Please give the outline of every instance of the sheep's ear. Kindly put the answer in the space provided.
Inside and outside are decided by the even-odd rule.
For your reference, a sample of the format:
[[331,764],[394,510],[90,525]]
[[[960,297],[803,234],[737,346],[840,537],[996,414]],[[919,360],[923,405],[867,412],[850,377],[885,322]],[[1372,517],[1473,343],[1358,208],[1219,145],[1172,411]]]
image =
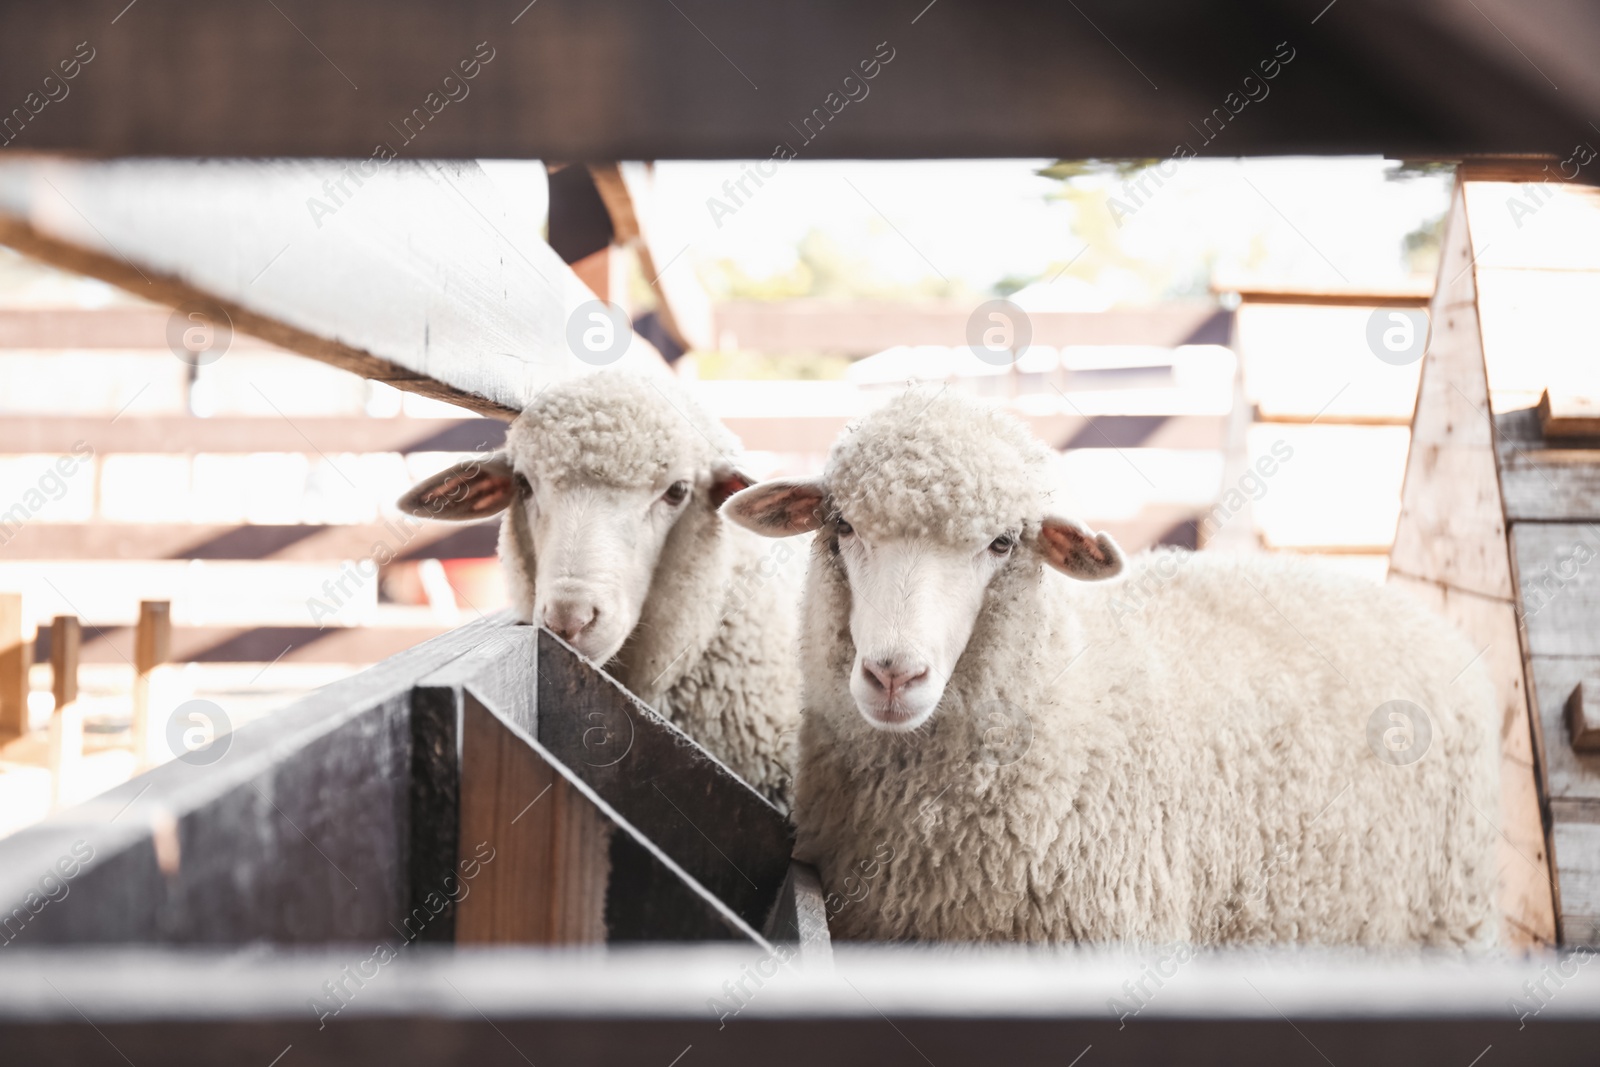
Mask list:
[[719,509],[732,496],[756,484],[756,479],[731,465],[722,465],[713,469],[709,497],[713,509]]
[[782,537],[814,531],[823,524],[823,503],[827,494],[822,482],[814,480],[779,479],[758,484],[733,495],[722,508],[722,513],[740,526],[767,537]]
[[1120,573],[1124,567],[1124,556],[1114,540],[1107,533],[1096,534],[1074,521],[1050,516],[1043,521],[1038,537],[1039,547],[1052,567],[1072,577],[1087,581],[1108,579]]
[[506,454],[498,453],[457,464],[419,483],[400,498],[397,505],[399,509],[414,516],[453,521],[466,521],[485,518],[505,509],[515,494],[513,469]]

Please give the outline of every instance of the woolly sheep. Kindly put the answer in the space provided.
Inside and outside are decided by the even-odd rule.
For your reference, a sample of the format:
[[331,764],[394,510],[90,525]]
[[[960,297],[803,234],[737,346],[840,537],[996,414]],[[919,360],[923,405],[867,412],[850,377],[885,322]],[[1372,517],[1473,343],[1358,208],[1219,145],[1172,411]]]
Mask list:
[[1052,505],[1051,453],[1016,420],[967,398],[911,392],[865,417],[834,446],[821,480],[767,482],[733,496],[723,510],[740,524],[775,537],[815,529],[802,612],[803,708],[795,806],[798,857],[818,865],[838,938],[1194,943],[1434,944],[1484,947],[1497,937],[1495,830],[1499,791],[1495,698],[1470,646],[1406,596],[1298,561],[1167,552],[1125,560],[1112,540],[1060,516]]
[[514,611],[524,623],[541,622],[695,739],[781,809],[787,810],[799,697],[795,608],[798,581],[781,566],[793,551],[781,542],[776,549],[724,520],[717,509],[733,493],[749,485],[737,440],[670,379],[609,370],[555,384],[542,392],[510,426],[503,451],[451,467],[412,488],[398,506],[418,517],[476,520],[507,510],[499,535],[499,553]]

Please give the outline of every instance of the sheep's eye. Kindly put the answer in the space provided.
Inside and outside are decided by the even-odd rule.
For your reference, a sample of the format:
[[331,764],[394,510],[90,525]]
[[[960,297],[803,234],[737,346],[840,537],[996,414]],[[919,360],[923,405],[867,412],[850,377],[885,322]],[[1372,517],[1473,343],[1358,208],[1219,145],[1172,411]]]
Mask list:
[[842,518],[837,518],[835,524],[838,537],[848,537],[854,534],[853,526],[848,522]]
[[1009,534],[1003,534],[992,541],[989,546],[989,551],[995,555],[1000,556],[1008,555],[1016,546],[1017,542],[1016,538]]
[[679,481],[672,484],[664,493],[662,499],[671,506],[682,504],[689,494],[689,485],[687,481]]
[[517,472],[514,476],[514,481],[517,493],[523,498],[529,498],[532,494],[531,484],[525,475]]

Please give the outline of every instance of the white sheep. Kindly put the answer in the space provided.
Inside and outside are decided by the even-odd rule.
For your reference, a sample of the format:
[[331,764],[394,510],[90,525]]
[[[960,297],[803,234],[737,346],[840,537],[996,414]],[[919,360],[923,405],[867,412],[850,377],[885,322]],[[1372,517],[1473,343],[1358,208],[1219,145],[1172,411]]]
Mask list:
[[730,495],[753,482],[741,469],[738,441],[670,379],[608,370],[555,384],[542,392],[510,426],[502,452],[457,464],[412,488],[399,502],[400,509],[417,516],[456,520],[480,519],[507,510],[499,535],[499,553],[514,610],[521,620],[546,625],[700,743],[781,809],[787,810],[799,697],[795,607],[798,584],[782,565],[795,552],[782,542],[774,549],[723,519],[717,509]]
[[[910,392],[862,420],[835,445],[821,480],[767,482],[736,494],[723,509],[738,523],[776,537],[815,529],[802,619],[803,710],[795,806],[799,858],[813,862],[838,909],[831,926],[837,938],[1047,941],[1488,945],[1497,935],[1495,839],[1499,789],[1495,698],[1470,646],[1407,596],[1310,565],[1281,559],[1166,553],[1125,561],[1113,541],[1059,515],[1052,505],[1051,453],[1015,419],[958,395]],[[893,861],[871,862],[887,846]]]

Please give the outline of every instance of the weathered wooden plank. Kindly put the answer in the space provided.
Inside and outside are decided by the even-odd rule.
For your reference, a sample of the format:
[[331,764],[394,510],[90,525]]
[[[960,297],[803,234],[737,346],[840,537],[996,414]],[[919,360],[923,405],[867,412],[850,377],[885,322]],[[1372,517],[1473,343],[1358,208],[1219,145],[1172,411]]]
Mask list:
[[1431,310],[1432,340],[1423,368],[1391,565],[1396,572],[1509,601],[1513,593],[1505,540],[1505,526],[1496,471],[1482,349],[1478,331],[1469,224],[1459,183],[1446,224],[1438,285]]
[[113,422],[108,417],[10,414],[0,424],[0,454],[65,454],[82,441],[90,443],[98,455],[125,453],[297,453],[302,454],[454,452],[489,451],[502,445],[507,423],[500,419],[446,419],[295,416],[292,421],[281,417],[224,416],[214,417],[125,415]]
[[27,704],[28,690],[28,669],[32,662],[31,642],[24,640],[23,600],[19,593],[0,593],[0,738],[17,737],[27,733],[29,722]]
[[1545,436],[1536,409],[1524,408],[1495,415],[1496,448],[1507,521],[1600,521],[1600,456],[1591,443],[1567,438]]
[[[367,168],[321,161],[176,161],[69,162],[34,159],[0,166],[0,241],[57,266],[102,278],[148,299],[205,315],[221,339],[223,321],[283,348],[407,390],[446,399],[487,415],[514,415],[546,382],[593,369],[567,348],[568,318],[593,296],[475,163],[426,163],[398,160]],[[644,367],[660,364],[646,343],[634,336],[619,363]]]
[[[769,159],[781,142],[793,153],[837,158],[1054,157],[1168,158],[1178,138],[1202,153],[1241,155],[1388,153],[1456,158],[1463,152],[1546,152],[1581,135],[1597,89],[1588,65],[1596,20],[1585,6],[1543,5],[1535,19],[1507,0],[1481,0],[1491,23],[1463,26],[1458,5],[1436,0],[1399,0],[1380,12],[1348,11],[1336,25],[1272,7],[1251,20],[1218,3],[1174,5],[1155,20],[1113,3],[1083,9],[1030,1],[996,11],[869,9],[837,0],[792,0],[775,6],[638,4],[619,0],[544,4],[532,9],[478,1],[396,0],[384,12],[404,34],[375,34],[368,8],[352,3],[253,5],[222,18],[199,0],[144,0],[135,13],[77,3],[0,20],[0,100],[41,99],[39,78],[79,54],[67,98],[5,133],[20,148],[116,154],[369,157],[375,149],[439,157],[595,160],[678,158]],[[1537,32],[1538,73],[1492,29],[1496,25]],[[1272,94],[1273,103],[1230,125],[1227,92]],[[139,59],[156,53],[202,57],[151,80]],[[1016,106],[1022,99],[1075,102],[1072,108]],[[1338,94],[1291,90],[1338,84]],[[226,64],[229,55],[256,57],[250,64]]]
[[1557,821],[1552,830],[1555,858],[1561,874],[1561,916],[1564,944],[1600,946],[1600,820],[1587,822]]
[[720,762],[610,678],[588,665],[554,634],[539,631],[538,736],[542,744],[662,850],[754,927],[761,928],[788,870],[793,844],[792,831],[781,814]]
[[499,522],[452,524],[426,522],[397,516],[387,522],[344,525],[283,524],[133,523],[30,523],[20,526],[0,551],[0,560],[151,560],[178,559],[325,562],[364,560],[386,554],[397,560],[483,558],[495,556]]
[[524,744],[474,698],[463,704],[459,851],[462,861],[488,859],[468,895],[458,901],[455,926],[457,943],[488,944],[580,944],[605,941],[605,903],[612,827],[594,804],[534,748]]
[[1588,754],[1600,752],[1600,675],[1589,675],[1581,680],[1573,689],[1565,704],[1567,728],[1572,748],[1577,752]]
[[[1600,271],[1600,191],[1585,182],[1563,180],[1561,158],[1542,158],[1493,173],[1474,163],[1465,167],[1467,205],[1473,216],[1480,268],[1582,271]],[[1592,169],[1594,160],[1584,167],[1566,166],[1567,177]]]
[[[406,914],[410,689],[417,679],[481,643],[495,624],[484,622],[466,626],[320,691],[275,715],[246,726],[217,743],[218,757],[170,761],[92,800],[0,840],[0,907],[13,909],[64,856],[73,859],[72,897],[28,916],[18,936],[23,944],[96,942],[299,943],[393,938]],[[226,709],[209,712],[225,730]]]
[[1529,656],[1600,656],[1600,556],[1600,528],[1588,523],[1518,522],[1511,527],[1511,546],[1516,569],[1520,608]]
[[[554,950],[412,951],[356,991],[322,1030],[306,999],[362,957],[346,946],[319,951],[182,954],[152,950],[43,955],[10,948],[0,974],[0,1044],[14,1063],[183,1067],[267,1064],[276,1056],[309,1067],[391,1062],[424,1067],[524,1064],[669,1065],[675,1057],[704,1067],[804,1067],[821,1063],[975,1067],[997,1063],[1066,1064],[1075,1056],[1137,1067],[1216,1060],[1245,1067],[1306,1063],[1411,1067],[1417,1063],[1470,1064],[1474,1056],[1552,1067],[1591,1067],[1600,1036],[1600,987],[1587,956],[1460,960],[1269,953],[1200,955],[1148,997],[1136,1015],[1118,1018],[1106,1003],[1151,968],[1172,966],[1160,952],[1033,952],[969,949],[958,954],[885,948],[853,950],[845,976],[781,971],[758,986],[747,977],[763,964],[746,948],[618,949],[604,954]],[[723,986],[741,980],[750,995],[732,999]],[[721,1019],[710,997],[729,1005]]]

